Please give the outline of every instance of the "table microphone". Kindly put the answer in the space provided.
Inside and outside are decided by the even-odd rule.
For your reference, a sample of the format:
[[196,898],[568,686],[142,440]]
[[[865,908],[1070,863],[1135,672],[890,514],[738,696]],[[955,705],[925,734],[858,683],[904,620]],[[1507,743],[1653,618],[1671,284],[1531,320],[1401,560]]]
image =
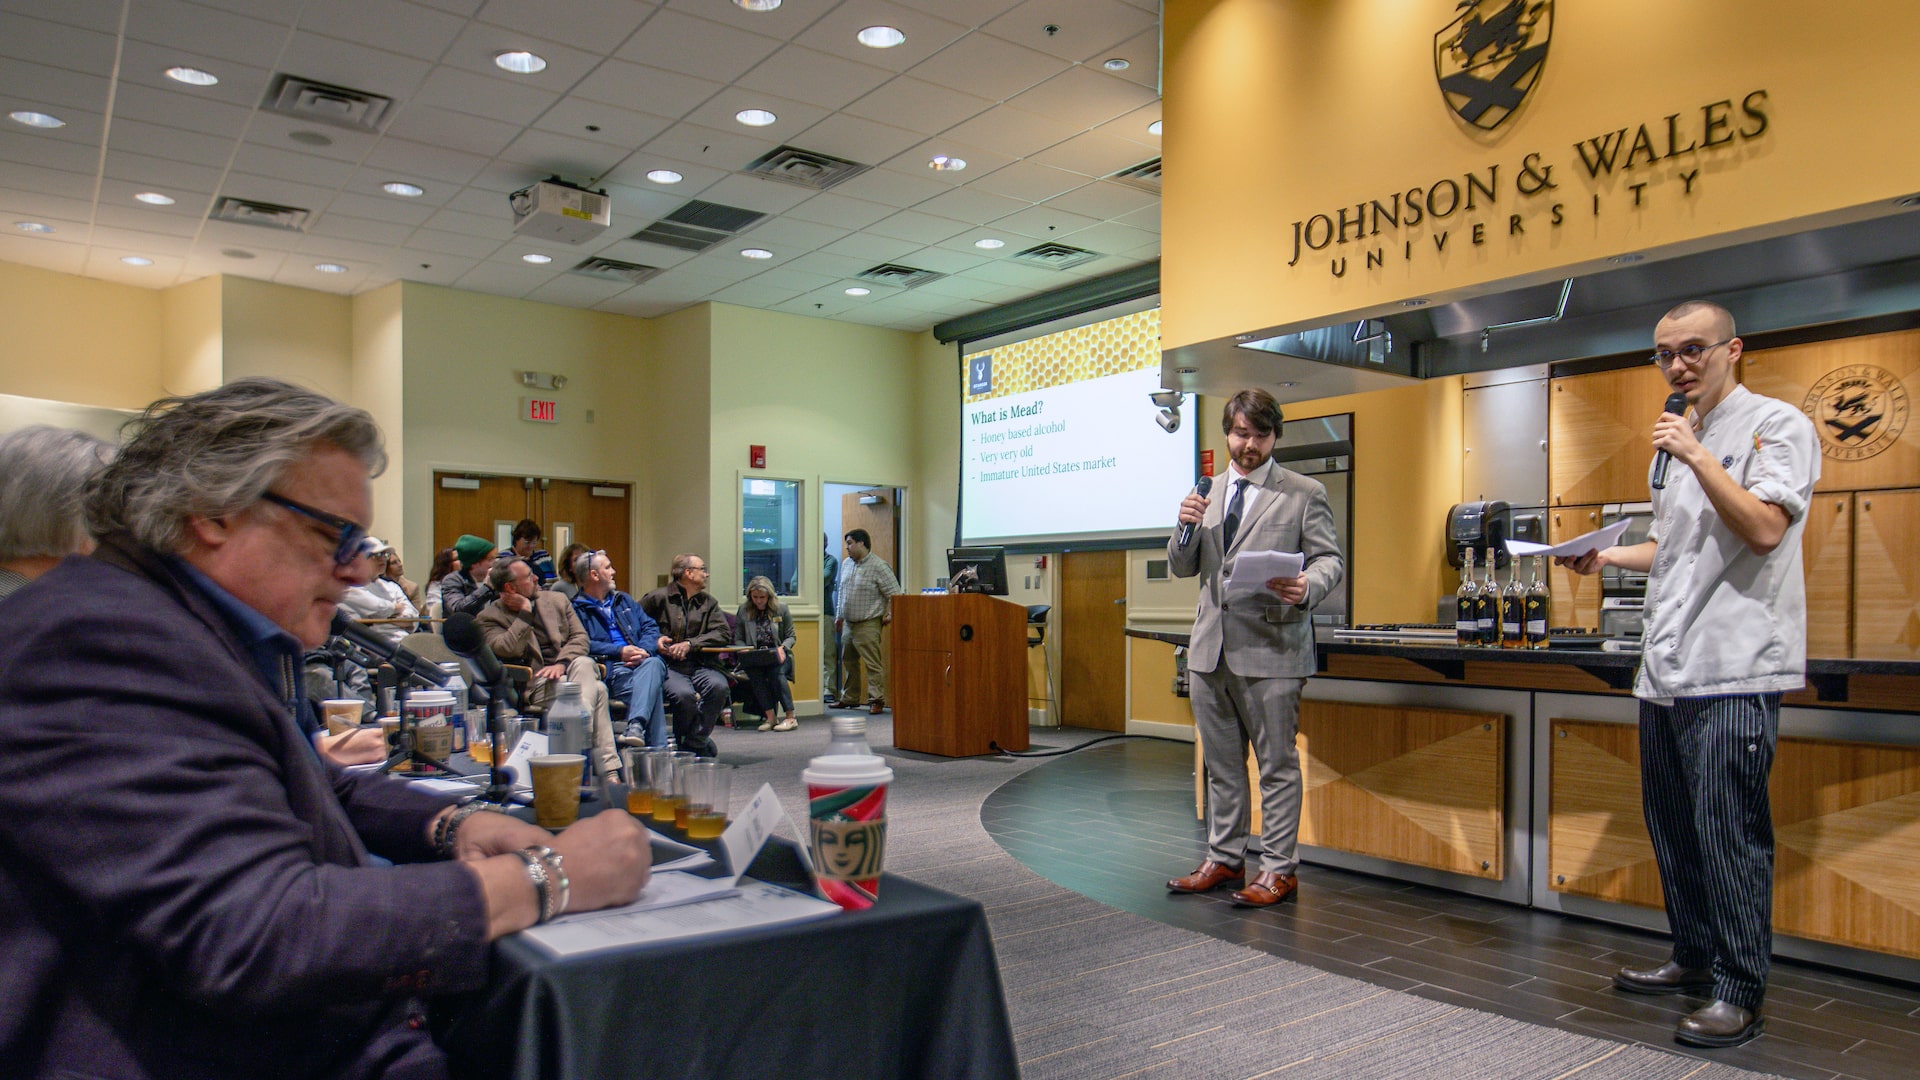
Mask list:
[[[1189,544],[1192,538],[1195,528],[1195,522],[1186,522],[1181,525],[1178,537],[1178,546],[1183,548]],[[1212,484],[1212,477],[1208,475],[1203,475],[1198,478],[1193,492],[1203,497],[1209,494]]]
[[500,661],[487,644],[474,616],[463,612],[457,612],[445,619],[442,630],[442,637],[450,650],[472,663],[479,681],[487,686],[489,695],[510,706],[517,706],[517,697]]
[[343,611],[336,610],[329,630],[332,636],[344,639],[356,648],[392,666],[403,675],[412,676],[438,687],[444,687],[451,677],[439,665],[369,630]]
[[[1656,490],[1664,489],[1671,456],[1667,450],[1661,449],[1655,454],[1650,481],[1650,487]],[[1664,403],[1663,412],[1684,417],[1687,406],[1685,394],[1676,392],[1670,395]]]

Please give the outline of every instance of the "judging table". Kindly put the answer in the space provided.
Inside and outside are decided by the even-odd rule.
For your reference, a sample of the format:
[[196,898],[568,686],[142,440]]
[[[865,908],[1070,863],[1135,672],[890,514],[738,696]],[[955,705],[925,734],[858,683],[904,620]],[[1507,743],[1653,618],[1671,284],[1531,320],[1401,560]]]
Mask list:
[[[984,911],[979,903],[893,875],[884,875],[875,907],[816,920],[556,958],[516,936],[497,942],[488,987],[457,999],[435,1025],[456,1077],[571,1080],[826,1077],[998,1080],[1019,1076],[1010,1024]],[[747,872],[759,880],[811,892],[811,881],[793,843],[771,838]],[[666,826],[654,826],[677,840],[711,849],[715,842],[690,840]]]

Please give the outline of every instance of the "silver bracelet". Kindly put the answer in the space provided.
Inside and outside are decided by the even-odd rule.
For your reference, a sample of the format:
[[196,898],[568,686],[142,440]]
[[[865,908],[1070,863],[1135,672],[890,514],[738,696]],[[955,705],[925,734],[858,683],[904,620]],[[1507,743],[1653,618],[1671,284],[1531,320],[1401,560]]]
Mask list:
[[528,848],[513,853],[523,861],[529,878],[536,890],[538,912],[536,916],[536,924],[548,922],[553,917],[551,881],[546,863],[537,853],[538,848]]
[[491,804],[475,801],[471,801],[457,807],[453,812],[442,818],[436,828],[434,843],[435,852],[442,858],[451,859],[455,857],[455,848],[458,830],[465,819],[475,813],[496,809]]
[[551,902],[542,905],[548,910],[543,922],[567,913],[570,906],[570,879],[564,870],[563,857],[545,845],[534,845],[524,850],[539,859],[546,873],[548,886],[543,900]]

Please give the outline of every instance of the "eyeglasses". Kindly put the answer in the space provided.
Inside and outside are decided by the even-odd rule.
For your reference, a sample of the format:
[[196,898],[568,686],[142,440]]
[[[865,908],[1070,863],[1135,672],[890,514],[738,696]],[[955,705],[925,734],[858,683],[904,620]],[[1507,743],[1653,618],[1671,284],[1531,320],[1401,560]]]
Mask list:
[[268,491],[262,495],[262,499],[321,524],[334,532],[335,544],[333,559],[337,566],[346,566],[362,555],[368,534],[366,527],[348,519],[303,504]]
[[1675,350],[1659,349],[1649,357],[1651,363],[1662,369],[1669,367],[1677,358],[1690,366],[1696,365],[1706,354],[1714,349],[1728,344],[1735,339],[1730,337],[1719,342],[1708,344],[1692,343]]

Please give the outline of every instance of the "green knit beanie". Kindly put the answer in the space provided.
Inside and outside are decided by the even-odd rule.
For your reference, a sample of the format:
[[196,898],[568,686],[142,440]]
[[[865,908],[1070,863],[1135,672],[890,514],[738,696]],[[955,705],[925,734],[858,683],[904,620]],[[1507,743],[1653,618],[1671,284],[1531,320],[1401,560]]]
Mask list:
[[463,570],[469,569],[495,550],[495,544],[485,538],[470,534],[462,534],[452,546]]

